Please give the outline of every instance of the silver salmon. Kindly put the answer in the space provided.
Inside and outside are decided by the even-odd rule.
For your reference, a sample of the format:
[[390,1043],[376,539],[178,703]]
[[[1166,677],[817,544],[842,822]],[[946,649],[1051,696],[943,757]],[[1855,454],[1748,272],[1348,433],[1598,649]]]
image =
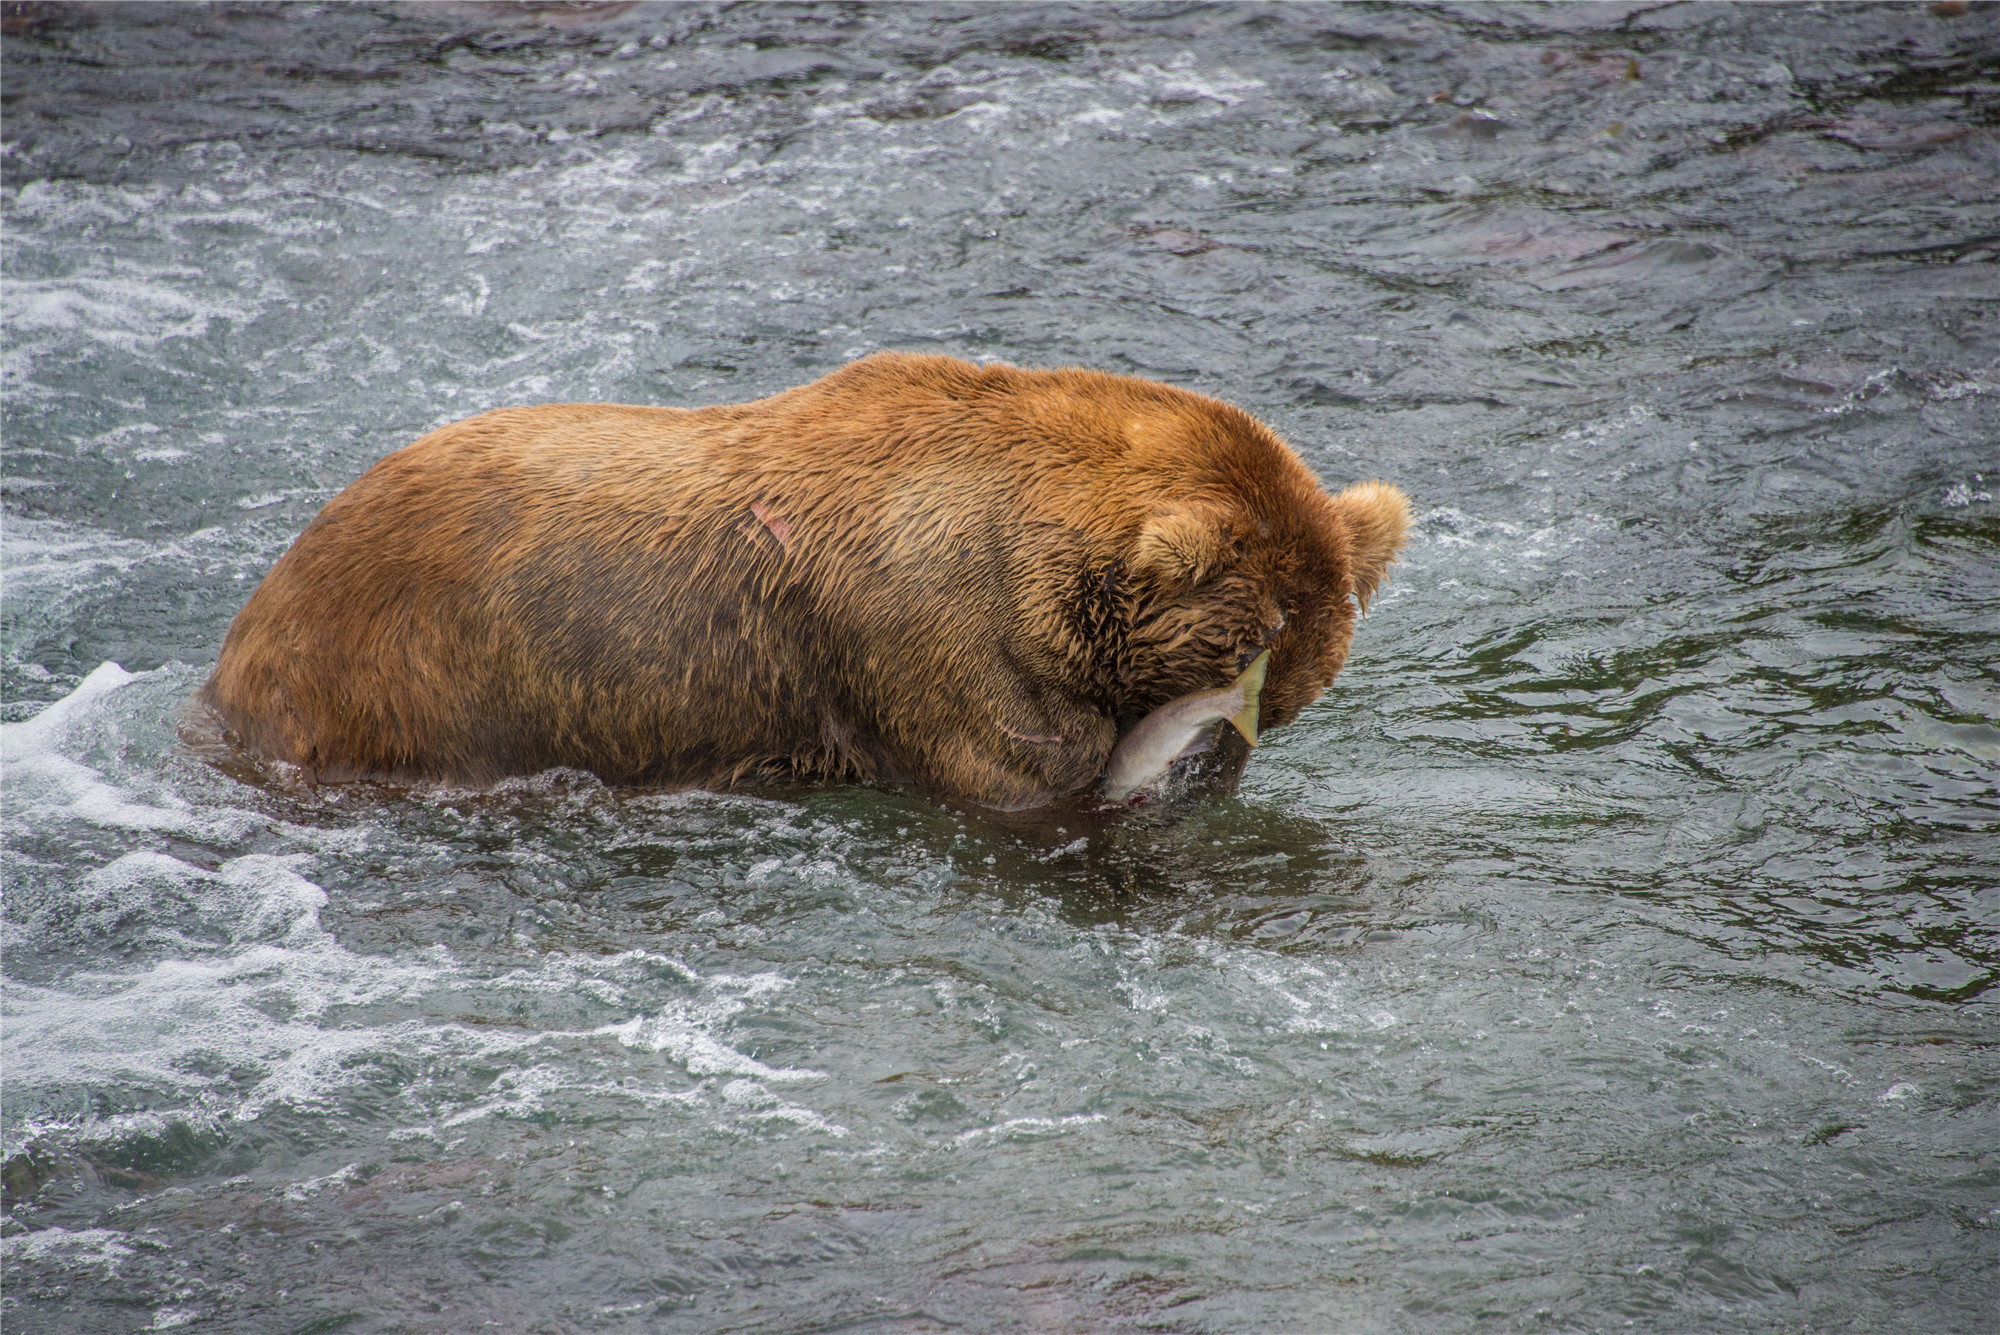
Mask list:
[[1151,712],[1120,741],[1112,753],[1100,792],[1105,799],[1119,803],[1159,779],[1178,759],[1207,749],[1206,731],[1219,721],[1228,720],[1253,748],[1258,742],[1259,699],[1270,656],[1268,648],[1229,686],[1185,695]]

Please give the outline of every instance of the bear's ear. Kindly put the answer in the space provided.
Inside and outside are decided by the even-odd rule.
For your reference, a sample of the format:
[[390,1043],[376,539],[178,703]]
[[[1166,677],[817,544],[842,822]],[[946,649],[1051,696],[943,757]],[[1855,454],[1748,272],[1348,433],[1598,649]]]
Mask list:
[[1225,559],[1230,549],[1230,533],[1224,521],[1198,510],[1174,505],[1149,517],[1134,544],[1132,563],[1135,570],[1150,573],[1167,584],[1192,584],[1200,582]]
[[1332,499],[1346,527],[1350,543],[1351,576],[1355,598],[1364,614],[1388,567],[1406,541],[1411,515],[1406,495],[1397,487],[1377,480],[1353,485]]

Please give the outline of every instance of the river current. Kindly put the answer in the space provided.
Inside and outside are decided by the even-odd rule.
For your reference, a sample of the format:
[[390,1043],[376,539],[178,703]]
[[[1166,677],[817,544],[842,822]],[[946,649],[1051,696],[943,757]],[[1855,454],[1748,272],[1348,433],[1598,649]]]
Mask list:
[[[2000,1305],[2000,93],[2000,8],[1940,5],[1215,6],[7,5],[4,21],[4,707],[1,1320],[12,1330],[69,1331],[1978,1331]],[[499,405],[575,400],[710,404],[771,394],[882,347],[1140,374],[1233,400],[1280,430],[1331,488],[1380,476],[1410,492],[1418,524],[1332,691],[1254,754],[1238,790],[1166,818],[1029,830],[891,790],[637,793],[558,773],[484,790],[286,787],[180,740],[180,722],[238,606],[315,511],[377,458],[441,424]]]

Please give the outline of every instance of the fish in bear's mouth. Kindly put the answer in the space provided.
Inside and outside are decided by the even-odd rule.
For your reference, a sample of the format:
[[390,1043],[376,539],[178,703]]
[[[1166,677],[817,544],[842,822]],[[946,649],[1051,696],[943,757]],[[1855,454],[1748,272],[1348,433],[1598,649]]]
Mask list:
[[1105,800],[1118,804],[1159,785],[1186,776],[1194,760],[1214,749],[1224,723],[1231,725],[1249,747],[1257,745],[1260,698],[1271,653],[1266,648],[1229,686],[1187,694],[1154,710],[1123,735],[1112,752],[1099,792]]

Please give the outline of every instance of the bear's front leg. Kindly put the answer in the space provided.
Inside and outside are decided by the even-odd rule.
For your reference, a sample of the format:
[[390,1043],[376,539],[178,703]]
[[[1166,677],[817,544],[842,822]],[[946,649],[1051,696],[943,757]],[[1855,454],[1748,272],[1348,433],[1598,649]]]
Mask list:
[[987,719],[966,719],[964,733],[934,757],[933,786],[978,805],[1002,811],[1018,811],[1043,806],[1064,797],[1088,792],[1101,777],[1117,738],[1116,726],[1109,719],[1079,707],[1059,710],[1035,709],[989,710]]

